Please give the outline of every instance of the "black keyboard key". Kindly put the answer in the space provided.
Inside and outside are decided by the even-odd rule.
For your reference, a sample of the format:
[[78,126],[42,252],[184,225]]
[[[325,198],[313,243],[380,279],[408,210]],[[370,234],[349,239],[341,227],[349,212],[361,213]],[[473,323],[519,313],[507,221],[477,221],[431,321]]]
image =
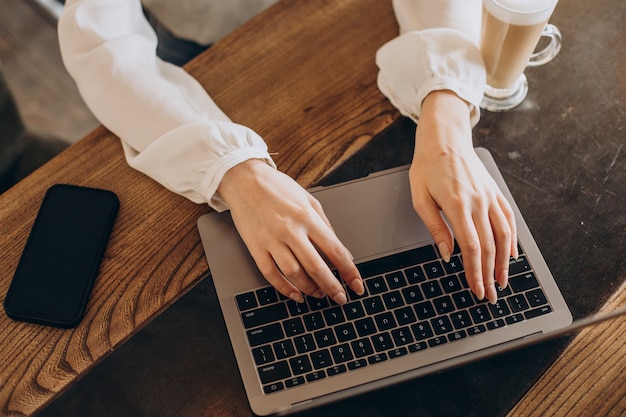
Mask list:
[[418,285],[413,286],[402,289],[402,293],[404,297],[407,304],[413,304],[420,301],[424,300],[424,298]]
[[474,323],[478,324],[481,323],[491,320],[491,316],[487,306],[485,305],[479,305],[474,307],[470,308],[470,313],[474,321]]
[[382,362],[387,360],[388,358],[386,354],[384,353],[379,353],[368,357],[368,363],[370,364],[374,364]]
[[256,294],[260,305],[266,305],[274,303],[278,301],[278,295],[274,287],[264,287],[256,290]]
[[452,342],[460,340],[467,337],[467,333],[463,330],[459,330],[452,333],[447,336],[449,341]]
[[373,334],[377,331],[373,319],[370,317],[365,317],[354,322],[357,332],[359,336],[364,337]]
[[303,319],[305,326],[308,331],[312,331],[320,329],[325,326],[322,315],[319,311],[314,313],[308,314],[303,317]]
[[372,342],[374,347],[377,352],[380,352],[391,349],[394,347],[392,339],[389,333],[385,332],[383,333],[377,334],[371,337]]
[[426,298],[432,298],[437,297],[443,294],[443,292],[440,285],[438,281],[432,280],[434,281],[429,281],[421,284],[421,288]]
[[300,354],[306,353],[312,351],[316,348],[313,336],[310,334],[303,334],[305,335],[298,336],[293,339],[296,350]]
[[424,265],[424,269],[428,278],[432,279],[439,278],[445,275],[445,271],[440,261],[436,261],[430,262]]
[[510,325],[513,324],[520,322],[521,322],[524,320],[524,316],[521,314],[516,314],[505,318],[506,323]]
[[327,328],[315,332],[314,334],[315,340],[319,348],[327,347],[336,344],[336,339],[333,331],[331,328]]
[[319,299],[312,297],[307,297],[307,300],[311,311],[318,311],[323,309],[329,307],[329,302],[327,298],[326,297]]
[[252,349],[253,356],[255,361],[256,365],[261,365],[272,362],[276,359],[275,358],[273,352],[270,346],[266,344],[266,346],[259,347]]
[[453,294],[452,297],[458,309],[464,309],[470,307],[474,305],[474,300],[471,293],[467,290],[463,290],[463,291]]
[[447,338],[444,336],[439,336],[429,340],[428,343],[430,347],[434,347],[442,345],[447,343]]
[[347,304],[343,306],[343,308],[345,315],[348,320],[354,320],[365,316],[365,312],[363,307],[360,301],[355,301]]
[[443,277],[440,281],[444,292],[450,294],[461,290],[462,288],[461,283],[456,275],[450,275]]
[[308,382],[312,382],[320,380],[326,378],[326,374],[325,371],[321,370],[319,371],[315,371],[311,373],[306,375],[306,379]]
[[413,323],[418,320],[417,319],[412,308],[410,307],[404,307],[394,311],[394,313],[396,320],[399,325],[405,325]]
[[364,359],[358,359],[348,363],[347,366],[349,370],[353,370],[365,367],[368,364],[366,360]]
[[287,309],[284,303],[276,304],[241,313],[242,320],[245,328],[251,328],[270,323],[287,318],[288,316]]
[[470,336],[478,334],[483,333],[486,331],[486,327],[484,325],[480,324],[481,325],[476,325],[466,329],[468,333]]
[[330,353],[326,348],[322,350],[316,351],[310,354],[313,367],[318,370],[324,368],[326,368],[332,365],[332,359]]
[[257,368],[259,376],[261,381],[263,385],[273,382],[285,379],[291,377],[291,372],[288,365],[287,361],[282,361],[263,366]]
[[413,353],[425,350],[429,347],[428,346],[426,342],[416,342],[418,343],[414,343],[408,346],[410,352]]
[[244,311],[253,308],[257,307],[258,305],[254,292],[249,292],[237,295],[236,300],[239,310],[240,311]]
[[360,358],[368,356],[373,354],[374,350],[371,343],[369,339],[365,338],[351,342],[352,349],[356,358]]
[[511,311],[515,313],[526,310],[530,308],[528,303],[524,295],[522,294],[518,294],[520,295],[514,295],[506,299],[511,309]]
[[404,270],[405,275],[407,279],[410,284],[414,284],[422,282],[426,280],[426,276],[422,268],[418,264],[418,266],[408,268]]
[[388,289],[385,281],[382,276],[378,276],[366,279],[365,282],[369,292],[372,295],[379,294],[387,291]]
[[335,306],[330,308],[323,311],[323,315],[326,320],[327,325],[332,326],[344,322],[345,318],[343,312],[342,307],[338,306]]
[[288,337],[295,336],[304,333],[305,329],[301,318],[297,317],[296,318],[290,319],[283,322],[283,325],[285,333]]
[[390,359],[399,358],[397,357],[405,356],[408,352],[406,348],[404,347],[400,347],[387,352],[389,356]]
[[494,304],[488,304],[488,308],[489,308],[493,318],[498,318],[506,316],[510,314],[510,310],[507,305],[507,303],[503,300],[499,300]]
[[509,284],[515,293],[526,291],[531,289],[539,287],[538,282],[533,272],[529,272],[522,275],[517,276],[509,278]]
[[517,275],[531,270],[530,266],[526,258],[521,256],[516,260],[511,257],[509,264],[509,276]]
[[449,313],[455,310],[455,308],[451,297],[446,295],[442,297],[434,299],[433,302],[436,310],[440,315]]
[[450,320],[446,315],[441,317],[435,318],[430,321],[435,334],[440,335],[451,332],[453,329],[452,324]]
[[397,325],[392,312],[385,312],[375,316],[375,321],[380,331],[385,331],[397,327]]
[[291,340],[287,339],[274,343],[273,346],[277,359],[284,359],[288,357],[294,356],[296,354],[294,346]]
[[547,300],[542,290],[543,289],[537,288],[539,289],[532,290],[525,294],[531,307],[535,307],[547,304]]
[[504,327],[506,324],[504,320],[502,319],[498,319],[491,322],[487,323],[487,329],[489,330],[493,330]]
[[249,342],[250,346],[254,347],[267,344],[285,338],[284,333],[282,327],[279,322],[265,326],[255,329],[247,331],[247,335]]
[[404,301],[399,291],[393,291],[382,295],[385,304],[388,310],[392,310],[400,307],[404,305]]
[[352,352],[348,344],[343,344],[336,346],[331,347],[331,353],[335,364],[339,364],[350,361],[354,359]]
[[327,372],[329,376],[333,376],[338,374],[345,373],[347,370],[346,366],[342,364],[341,365],[337,365],[332,367],[332,368],[327,369]]
[[365,262],[357,265],[358,268],[364,278],[382,274],[395,269],[403,268],[437,259],[437,255],[433,246],[429,245],[424,247],[418,248],[392,255],[383,258]]
[[407,282],[402,271],[398,271],[388,274],[384,275],[387,282],[388,287],[391,289],[397,289],[403,287],[407,285]]
[[428,339],[434,335],[429,323],[425,321],[410,326],[414,336],[417,341]]
[[539,316],[547,314],[552,312],[552,308],[548,305],[544,306],[530,310],[524,313],[524,317],[527,319],[531,319]]
[[349,322],[338,326],[334,329],[339,342],[344,342],[358,338],[353,324],[353,323]]
[[463,329],[472,326],[472,320],[467,310],[463,310],[452,313],[451,316],[452,323],[455,329]]
[[300,376],[298,376],[285,381],[285,385],[288,389],[289,388],[301,385],[305,383],[305,381],[304,377]]
[[304,303],[298,303],[292,300],[288,300],[287,305],[289,312],[291,316],[298,316],[309,312],[308,304]]
[[276,382],[276,383],[268,385],[263,387],[264,393],[268,394],[280,391],[284,389],[284,384],[281,382]]
[[292,371],[294,375],[299,375],[313,371],[312,370],[312,366],[310,361],[307,355],[304,355],[289,359],[289,363],[291,367]]
[[511,286],[509,285],[508,285],[503,289],[501,288],[499,284],[496,283],[496,286],[497,296],[500,300],[500,298],[504,298],[512,294]]
[[377,295],[363,300],[363,303],[368,314],[372,315],[380,312],[384,311],[384,306],[383,301],[381,297]]
[[443,266],[446,273],[449,274],[455,274],[459,272],[463,271],[463,266],[459,256],[452,256],[450,260],[450,262],[446,263],[447,262],[443,262]]
[[425,301],[415,305],[414,308],[416,314],[419,319],[423,320],[434,317],[436,314],[434,307],[430,301]]
[[409,328],[407,327],[401,327],[403,328],[396,329],[391,332],[393,340],[396,346],[403,346],[412,343],[414,339]]

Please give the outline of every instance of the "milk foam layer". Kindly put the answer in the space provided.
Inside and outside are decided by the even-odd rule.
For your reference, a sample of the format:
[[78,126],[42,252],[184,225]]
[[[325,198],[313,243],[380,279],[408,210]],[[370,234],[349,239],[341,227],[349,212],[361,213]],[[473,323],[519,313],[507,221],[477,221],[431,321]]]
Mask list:
[[534,25],[548,20],[556,5],[559,0],[483,0],[484,7],[493,15],[502,21],[517,25]]

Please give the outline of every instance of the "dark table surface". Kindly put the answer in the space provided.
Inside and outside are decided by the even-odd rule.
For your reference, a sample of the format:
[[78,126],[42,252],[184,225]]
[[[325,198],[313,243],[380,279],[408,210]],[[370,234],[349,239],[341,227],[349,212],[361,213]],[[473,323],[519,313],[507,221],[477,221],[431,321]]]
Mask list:
[[[491,151],[575,318],[595,312],[626,278],[626,122],[625,109],[626,87],[626,29],[626,2],[619,0],[570,1],[559,2],[551,21],[559,27],[563,35],[563,48],[555,60],[541,67],[527,69],[530,92],[520,107],[505,113],[484,113],[474,132],[475,144]],[[212,384],[221,384],[220,394],[238,398],[226,412],[231,415],[250,415],[242,401],[243,391],[232,355],[211,282],[207,278],[44,411],[43,416],[62,415],[193,415],[194,403],[211,400]],[[299,414],[303,416],[387,416],[432,415],[497,416],[506,414],[565,347],[569,339],[561,338],[536,346],[502,355]],[[401,120],[323,180],[325,184],[351,179],[375,171],[409,163],[412,152],[414,126],[410,121]],[[182,319],[186,322],[185,333],[177,330]],[[161,359],[157,366],[146,365],[147,360]]]

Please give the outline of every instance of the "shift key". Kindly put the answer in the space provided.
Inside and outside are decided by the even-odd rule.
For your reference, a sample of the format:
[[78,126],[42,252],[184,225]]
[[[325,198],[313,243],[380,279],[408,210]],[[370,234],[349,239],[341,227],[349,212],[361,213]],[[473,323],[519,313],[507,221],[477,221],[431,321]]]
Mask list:
[[270,323],[287,318],[288,314],[286,306],[284,303],[279,303],[241,313],[241,315],[245,328],[249,329],[255,327]]

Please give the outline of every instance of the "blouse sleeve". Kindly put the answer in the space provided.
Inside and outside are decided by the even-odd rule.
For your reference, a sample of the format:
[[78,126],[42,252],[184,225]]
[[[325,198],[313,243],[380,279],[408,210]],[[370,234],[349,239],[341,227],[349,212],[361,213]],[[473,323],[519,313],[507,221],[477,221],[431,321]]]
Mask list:
[[275,167],[262,138],[250,129],[232,122],[218,107],[199,83],[183,69],[160,60],[156,55],[156,35],[143,15],[140,0],[68,0],[59,21],[58,32],[63,61],[68,71],[75,81],[83,98],[97,119],[121,139],[125,155],[129,165],[157,181],[170,190],[198,203],[208,202],[215,209],[220,211],[228,208],[215,192],[225,172],[235,165],[250,158],[258,158]]
[[399,36],[384,45],[377,51],[376,62],[379,68],[378,85],[381,91],[402,114],[416,121],[419,117],[423,100],[431,92],[437,90],[450,90],[471,104],[471,121],[473,126],[478,122],[480,115],[479,107],[485,87],[485,69],[478,46],[481,17],[481,0],[394,0],[393,5],[400,31]]

